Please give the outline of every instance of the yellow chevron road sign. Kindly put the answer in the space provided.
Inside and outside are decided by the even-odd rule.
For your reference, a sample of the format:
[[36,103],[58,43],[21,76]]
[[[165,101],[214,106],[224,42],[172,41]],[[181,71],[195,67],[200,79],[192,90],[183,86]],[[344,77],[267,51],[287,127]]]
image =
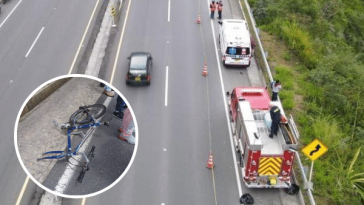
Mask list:
[[302,152],[308,157],[312,160],[315,160],[322,155],[327,151],[328,151],[328,148],[321,142],[317,139],[315,139],[315,140],[302,149]]
[[282,158],[274,157],[261,157],[259,163],[259,167],[258,171],[259,175],[277,175],[280,173],[282,161]]

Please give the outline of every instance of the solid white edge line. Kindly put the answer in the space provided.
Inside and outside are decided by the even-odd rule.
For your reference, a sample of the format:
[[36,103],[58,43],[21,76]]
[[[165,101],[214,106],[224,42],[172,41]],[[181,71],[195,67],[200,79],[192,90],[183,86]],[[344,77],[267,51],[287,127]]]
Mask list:
[[[229,136],[231,145],[232,156],[233,154],[234,165],[236,176],[237,183],[239,194],[239,199],[242,195],[242,191],[241,184],[239,176],[239,172],[237,167],[237,163],[236,156],[234,151],[234,147],[233,143],[231,127],[230,125],[228,113],[224,87],[223,80],[219,58],[216,42],[216,40],[213,23],[215,21],[210,21],[211,23],[212,32],[213,36],[213,40],[215,49],[216,58],[219,72],[221,88],[222,90],[223,99],[226,117],[229,132]],[[209,4],[209,0],[207,0],[208,6]]]
[[86,198],[82,198],[81,205],[85,205],[86,201]]
[[130,0],[128,6],[128,8],[127,8],[125,17],[122,30],[122,33],[121,33],[119,42],[116,55],[113,68],[110,80],[110,83],[112,86],[114,78],[117,65],[119,56],[120,55],[120,51],[122,43],[125,30],[126,24],[128,17],[130,7],[132,0]]
[[36,38],[33,42],[31,46],[25,56],[25,58],[27,58],[34,46],[40,36],[44,29],[44,27],[42,27],[42,28],[38,34]]
[[29,177],[28,174],[22,188],[17,200],[15,205],[19,205],[20,203],[26,188],[29,180]]
[[243,10],[242,5],[240,1],[241,0],[237,1],[239,2],[239,5],[243,14],[245,20],[247,21],[247,19]]
[[165,92],[165,105],[167,108],[168,102],[168,74],[169,68],[170,67],[166,66],[166,77]]
[[100,0],[97,0],[96,4],[95,5],[94,9],[87,25],[84,33],[78,48],[76,54],[69,70],[68,75],[71,74],[77,58],[81,49],[81,48],[83,45],[83,43],[89,28],[92,20],[95,13]]
[[8,15],[3,21],[0,25],[0,29],[1,28],[11,15],[19,5],[22,1],[23,0],[20,0]]
[[168,2],[168,22],[170,22],[170,0]]

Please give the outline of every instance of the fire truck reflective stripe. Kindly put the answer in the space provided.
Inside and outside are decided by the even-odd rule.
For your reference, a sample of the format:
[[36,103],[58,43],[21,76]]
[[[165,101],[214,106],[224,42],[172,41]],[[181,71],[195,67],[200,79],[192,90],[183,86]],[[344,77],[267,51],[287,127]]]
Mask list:
[[278,158],[278,161],[274,160],[269,160],[272,159],[277,159],[275,158],[261,158],[260,163],[260,167],[263,167],[270,163],[274,163],[275,167],[280,167],[282,160],[281,158]]
[[281,167],[282,162],[282,158],[275,157],[277,158],[269,157],[261,157],[259,163],[259,167],[258,171],[259,175],[279,175]]

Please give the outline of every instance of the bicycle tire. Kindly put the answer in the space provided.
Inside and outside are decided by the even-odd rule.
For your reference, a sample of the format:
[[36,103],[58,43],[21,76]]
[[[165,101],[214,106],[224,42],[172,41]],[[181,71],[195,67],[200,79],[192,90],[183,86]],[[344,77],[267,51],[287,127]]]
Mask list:
[[102,104],[96,104],[92,105],[84,106],[83,109],[80,109],[71,115],[70,120],[71,123],[80,125],[85,124],[92,122],[92,119],[83,112],[87,109],[90,114],[92,115],[92,113],[90,112],[96,111],[96,114],[92,117],[95,119],[97,119],[101,117],[106,111],[106,107]]

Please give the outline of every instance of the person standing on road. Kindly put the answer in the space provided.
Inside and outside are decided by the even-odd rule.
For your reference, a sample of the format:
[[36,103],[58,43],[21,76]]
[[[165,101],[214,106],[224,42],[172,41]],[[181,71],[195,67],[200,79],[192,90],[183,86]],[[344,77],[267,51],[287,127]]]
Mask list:
[[271,132],[269,136],[271,138],[273,138],[273,135],[277,135],[278,131],[279,124],[281,119],[281,116],[280,109],[276,106],[272,104],[270,104],[270,114],[272,121],[271,128]]
[[277,101],[278,99],[278,93],[282,88],[282,87],[279,80],[278,80],[271,82],[272,94],[272,101]]
[[218,6],[217,4],[218,14],[219,15],[218,18],[220,21],[222,18],[222,14],[223,6],[222,1],[219,1]]
[[116,105],[115,110],[113,113],[114,116],[119,119],[123,119],[124,116],[123,107],[127,106],[126,105],[122,98],[119,96],[117,96],[117,101]]
[[251,53],[252,58],[254,56],[255,46],[256,48],[256,43],[253,37],[251,36],[253,35],[250,35],[251,47],[252,50]]
[[211,5],[210,3],[210,9],[211,13],[210,18],[213,19],[214,19],[214,15],[216,8],[215,1],[212,1]]
[[133,133],[135,129],[134,122],[130,111],[128,107],[125,111],[124,117],[122,125],[119,129],[120,132],[119,137],[120,139],[126,141],[131,144],[135,144],[135,138],[133,135]]

